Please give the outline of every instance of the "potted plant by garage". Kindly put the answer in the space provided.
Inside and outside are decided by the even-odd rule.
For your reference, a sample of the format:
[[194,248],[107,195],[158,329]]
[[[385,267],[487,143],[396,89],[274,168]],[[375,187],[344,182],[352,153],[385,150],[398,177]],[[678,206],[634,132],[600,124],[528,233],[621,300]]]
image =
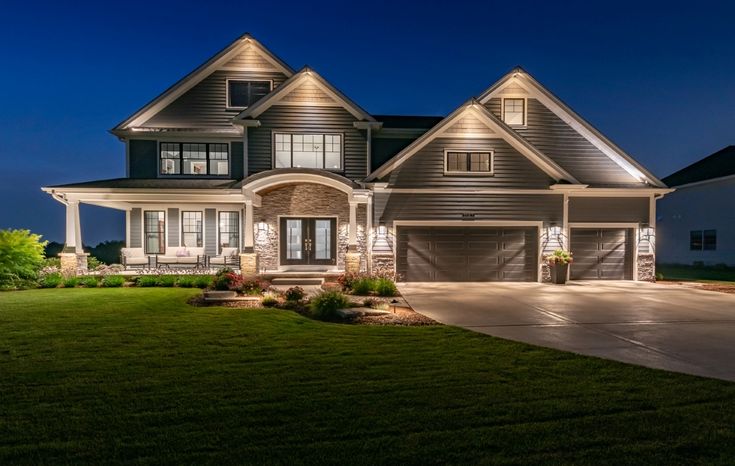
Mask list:
[[549,265],[552,283],[557,284],[565,284],[568,276],[569,264],[573,262],[572,253],[561,249],[557,249],[553,253],[546,256],[545,259]]

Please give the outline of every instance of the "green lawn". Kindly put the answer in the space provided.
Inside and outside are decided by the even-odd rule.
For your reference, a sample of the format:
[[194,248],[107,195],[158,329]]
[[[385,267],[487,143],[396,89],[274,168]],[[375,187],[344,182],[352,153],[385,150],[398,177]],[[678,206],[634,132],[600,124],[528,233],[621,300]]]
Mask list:
[[350,464],[402,463],[425,464],[447,463],[666,464],[731,464],[735,454],[735,384],[647,369],[509,342],[450,327],[403,328],[338,325],[309,320],[289,311],[189,307],[184,301],[198,291],[177,289],[64,289],[0,293],[0,464],[28,463],[45,464],[128,462],[155,464],[211,463]]
[[665,280],[703,281],[704,282],[731,282],[735,281],[735,269],[727,267],[698,267],[682,265],[670,265],[662,264],[656,266],[657,273],[663,274]]

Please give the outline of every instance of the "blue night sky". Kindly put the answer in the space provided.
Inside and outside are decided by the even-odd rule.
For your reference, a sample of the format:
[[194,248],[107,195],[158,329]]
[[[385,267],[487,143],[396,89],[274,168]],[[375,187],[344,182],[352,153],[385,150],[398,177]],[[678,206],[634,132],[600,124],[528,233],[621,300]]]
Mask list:
[[[3,3],[0,18],[0,160],[4,168],[0,175],[0,228],[29,228],[51,240],[63,241],[64,208],[40,191],[40,186],[124,176],[124,147],[108,130],[246,31],[295,68],[308,64],[371,113],[445,115],[473,95],[477,95],[515,65],[521,65],[590,122],[660,177],[664,176],[735,141],[735,44],[732,28],[735,10],[726,3],[689,2],[685,5],[612,2],[598,5],[594,2],[483,2],[294,2],[174,2],[170,3],[102,2],[17,2]],[[82,206],[82,227],[85,244],[124,237],[123,215],[115,211]]]

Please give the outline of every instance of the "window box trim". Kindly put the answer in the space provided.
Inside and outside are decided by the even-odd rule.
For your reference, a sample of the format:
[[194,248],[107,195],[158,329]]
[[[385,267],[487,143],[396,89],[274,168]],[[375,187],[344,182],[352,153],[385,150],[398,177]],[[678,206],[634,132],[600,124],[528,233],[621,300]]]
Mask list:
[[[528,114],[528,98],[520,96],[502,96],[501,99],[501,121],[502,121],[512,128],[527,128]],[[523,100],[523,124],[510,124],[505,121],[505,104],[506,100]]]
[[226,93],[225,108],[227,110],[235,110],[239,111],[244,110],[248,108],[247,106],[242,107],[230,105],[230,100],[229,85],[230,81],[249,82],[269,82],[269,93],[273,91],[274,87],[274,80],[270,79],[253,79],[243,78],[229,77],[225,79],[225,89]]
[[[272,156],[271,165],[272,169],[276,169],[276,134],[301,135],[323,135],[340,136],[340,169],[328,168],[313,168],[319,170],[323,170],[340,174],[345,172],[345,133],[341,132],[327,131],[316,131],[314,130],[306,131],[284,130],[276,129],[271,130],[271,148]],[[281,167],[284,168],[299,168],[297,167],[293,167],[293,148],[291,151],[291,157],[292,167]],[[325,151],[323,149],[322,156],[324,162]],[[290,140],[293,146],[293,136]],[[300,167],[304,169],[308,167]]]
[[[230,179],[232,175],[232,152],[231,141],[215,141],[197,142],[174,140],[157,140],[157,156],[158,178],[165,178],[200,179]],[[184,160],[183,153],[183,144],[206,144],[207,157],[203,159],[206,163],[207,171],[210,169],[209,146],[213,144],[226,144],[228,157],[227,161],[228,167],[228,174],[211,174],[209,173],[201,175],[183,173],[183,164]],[[170,160],[178,160],[180,163],[180,169],[181,173],[175,174],[167,174],[162,172],[163,159],[161,156],[161,148],[162,144],[179,144],[179,159],[167,159]]]
[[[465,148],[459,149],[454,149],[444,148],[444,159],[443,163],[445,176],[457,176],[490,177],[494,176],[494,149],[469,149]],[[490,171],[481,171],[477,172],[473,171],[452,171],[448,170],[448,152],[457,153],[488,153],[490,158]]]

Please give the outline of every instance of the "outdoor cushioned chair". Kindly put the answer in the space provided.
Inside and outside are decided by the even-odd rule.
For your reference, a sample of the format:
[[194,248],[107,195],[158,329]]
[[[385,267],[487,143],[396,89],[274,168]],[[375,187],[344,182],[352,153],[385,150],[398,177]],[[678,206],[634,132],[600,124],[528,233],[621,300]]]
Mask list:
[[146,255],[143,248],[121,248],[121,263],[125,268],[132,267],[147,267],[150,265],[150,261],[149,256]]
[[208,258],[208,262],[209,266],[235,267],[239,267],[240,259],[239,260],[238,248],[232,247],[223,247],[221,253],[216,256],[212,256]]
[[164,266],[169,267],[172,265],[184,265],[196,268],[205,267],[206,263],[206,257],[204,253],[204,248],[190,247],[170,247],[166,249],[165,254],[156,256],[156,267]]

